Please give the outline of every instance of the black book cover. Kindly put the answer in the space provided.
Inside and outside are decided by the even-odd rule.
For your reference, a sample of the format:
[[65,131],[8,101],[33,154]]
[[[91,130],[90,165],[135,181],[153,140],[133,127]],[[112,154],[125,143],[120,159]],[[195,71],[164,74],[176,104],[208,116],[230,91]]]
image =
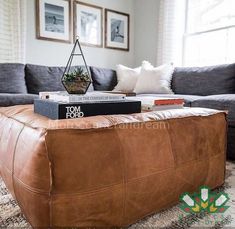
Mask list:
[[54,120],[59,119],[69,119],[86,117],[90,116],[103,115],[123,114],[140,113],[141,111],[141,101],[133,101],[129,100],[117,101],[97,102],[81,103],[65,103],[50,101],[51,100],[35,99],[34,102],[34,112],[47,117]]

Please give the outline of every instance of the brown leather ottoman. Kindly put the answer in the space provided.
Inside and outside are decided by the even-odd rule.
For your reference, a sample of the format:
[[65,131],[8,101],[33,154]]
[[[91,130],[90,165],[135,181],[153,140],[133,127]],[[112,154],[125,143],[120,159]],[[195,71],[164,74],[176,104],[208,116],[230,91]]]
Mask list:
[[186,191],[190,192],[195,191],[202,185],[207,185],[214,188],[223,184],[225,167],[226,123],[226,113],[213,110],[197,108],[146,113],[131,115],[99,116],[73,120],[52,121],[33,112],[32,106],[14,106],[16,107],[0,108],[0,167],[1,175],[8,188],[18,202],[24,214],[33,227],[49,226],[54,227],[121,226],[128,225],[147,215],[169,207],[178,202],[180,195]]

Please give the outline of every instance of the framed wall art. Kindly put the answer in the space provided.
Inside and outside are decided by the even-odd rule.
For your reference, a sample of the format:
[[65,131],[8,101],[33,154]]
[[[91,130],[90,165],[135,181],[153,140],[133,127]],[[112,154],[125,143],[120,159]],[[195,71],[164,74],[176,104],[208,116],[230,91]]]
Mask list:
[[108,48],[129,51],[129,37],[130,23],[129,14],[123,13],[108,9],[105,9],[105,47]]
[[76,1],[74,1],[74,40],[76,40],[77,35],[81,44],[89,46],[103,47],[103,8],[93,5]]
[[40,39],[54,41],[65,42],[70,43],[71,41],[71,1],[69,0],[36,0],[36,28],[37,38]]

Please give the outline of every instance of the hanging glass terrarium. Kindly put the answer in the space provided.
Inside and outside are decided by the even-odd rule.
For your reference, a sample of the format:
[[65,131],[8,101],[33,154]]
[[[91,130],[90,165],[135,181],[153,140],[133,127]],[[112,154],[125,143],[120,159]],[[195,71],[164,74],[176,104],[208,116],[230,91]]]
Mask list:
[[[90,75],[84,56],[79,42],[79,38],[77,38],[72,51],[69,59],[62,77],[62,83],[66,90],[69,94],[85,94],[87,91],[92,81]],[[76,66],[79,63],[74,63],[74,59],[77,57],[81,57],[83,61],[84,65]],[[77,47],[79,52],[77,54],[76,51]]]

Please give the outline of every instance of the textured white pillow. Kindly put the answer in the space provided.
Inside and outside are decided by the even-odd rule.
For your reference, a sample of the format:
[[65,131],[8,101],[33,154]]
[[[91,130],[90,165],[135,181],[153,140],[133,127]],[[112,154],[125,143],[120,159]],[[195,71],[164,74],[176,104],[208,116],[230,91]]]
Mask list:
[[174,69],[173,65],[169,64],[165,64],[155,68],[150,66],[142,65],[141,72],[139,76],[135,87],[134,92],[138,94],[173,94],[172,90],[171,89],[171,84],[172,76]]
[[147,61],[143,61],[141,67],[148,68],[154,68],[154,67],[151,63]]
[[116,69],[117,75],[117,79],[118,83],[114,89],[114,91],[118,91],[133,92],[134,89],[139,75],[140,75],[141,67],[135,68],[136,69],[129,68],[125,66],[121,65],[117,65],[117,71]]
[[[116,68],[117,75],[117,79],[118,83],[114,89],[113,91],[118,91],[133,92],[134,89],[136,85],[137,80],[141,72],[141,67],[135,68],[134,69],[127,67],[123,65],[117,65],[117,70]],[[149,62],[145,61],[143,61],[141,65],[147,67],[145,68],[151,67],[151,64]]]

